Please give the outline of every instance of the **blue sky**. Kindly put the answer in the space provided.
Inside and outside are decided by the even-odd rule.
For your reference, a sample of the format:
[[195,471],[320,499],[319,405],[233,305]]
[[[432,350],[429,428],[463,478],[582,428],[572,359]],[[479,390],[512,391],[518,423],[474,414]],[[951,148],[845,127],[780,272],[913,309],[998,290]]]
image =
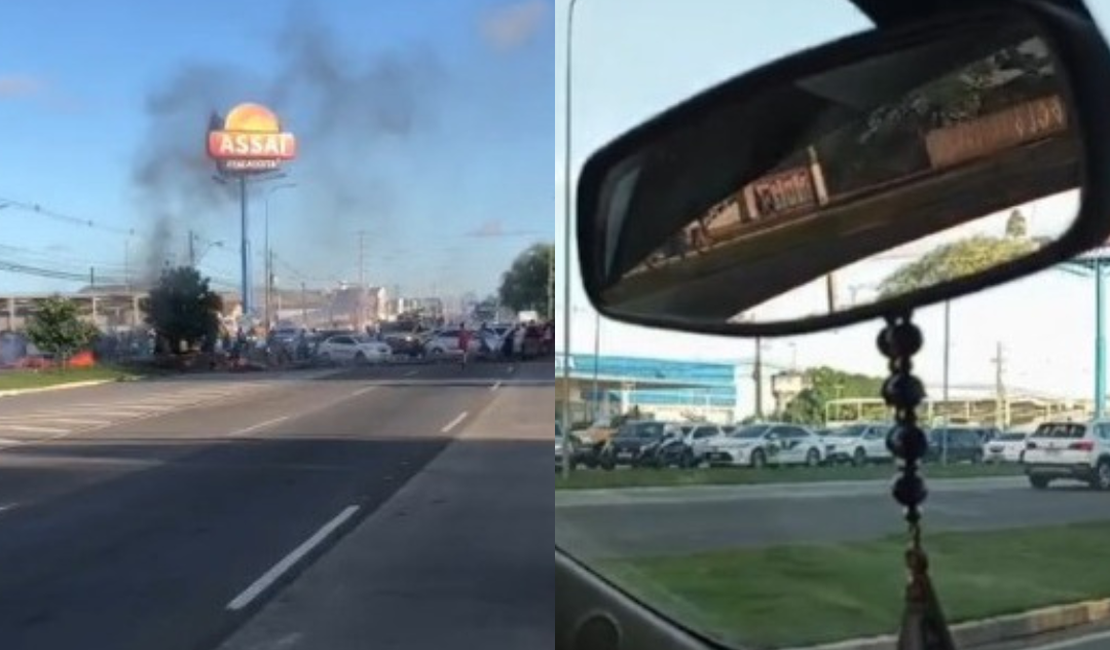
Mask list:
[[[637,0],[635,13],[616,0],[578,0],[573,38],[575,63],[571,73],[573,129],[571,139],[572,180],[591,151],[651,115],[707,87],[788,53],[868,28],[867,20],[843,0]],[[1015,389],[1088,398],[1092,386],[1094,319],[1092,282],[1055,270],[952,303],[952,385],[993,387],[995,368],[991,361],[997,343],[1002,343],[1007,357],[1006,380]],[[765,341],[765,359],[777,367],[825,365],[874,374],[884,373],[882,360],[873,347],[878,323],[867,324],[813,336]],[[754,353],[754,341],[665,333],[603,320],[600,325],[601,348],[607,354],[747,362]],[[568,2],[556,1],[556,131],[556,236],[560,286],[558,310],[562,314],[564,182],[563,143]],[[942,308],[938,306],[920,311],[917,317],[926,333],[926,347],[916,365],[928,385],[938,385],[942,376]],[[572,258],[572,351],[592,351],[596,318],[582,290],[576,264]],[[1104,25],[1110,17],[1110,0],[1087,2]],[[1055,208],[1040,206],[1031,211],[1045,219],[1050,209],[1069,209],[1067,201],[1054,201]],[[1064,314],[1068,317],[1049,318],[1050,313]]]
[[[40,214],[14,205],[0,211],[0,261],[84,274],[91,265],[105,278],[139,273],[156,258],[184,262],[188,232],[194,230],[206,252],[200,266],[215,277],[237,282],[237,205],[207,182],[208,168],[196,164],[210,110],[224,112],[241,100],[275,102],[286,129],[299,135],[302,158],[287,170],[296,187],[270,195],[271,241],[278,259],[278,283],[315,285],[358,278],[358,231],[365,230],[368,280],[408,291],[492,291],[515,254],[533,241],[552,239],[549,157],[551,152],[553,19],[551,0],[379,0],[372,2],[195,1],[181,4],[118,0],[85,3],[47,0],[6,6],[0,36],[0,206],[8,199],[42,206]],[[0,292],[64,291],[78,284],[0,271]],[[252,236],[257,256],[261,254],[265,190],[254,192]],[[157,188],[135,182],[136,170],[155,163],[168,165]],[[169,103],[152,113],[151,99]]]

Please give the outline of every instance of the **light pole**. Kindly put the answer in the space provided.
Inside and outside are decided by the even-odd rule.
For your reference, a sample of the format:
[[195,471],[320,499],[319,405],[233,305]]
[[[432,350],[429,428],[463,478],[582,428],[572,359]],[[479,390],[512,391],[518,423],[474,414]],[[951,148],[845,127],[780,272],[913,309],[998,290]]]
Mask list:
[[594,409],[593,420],[596,421],[599,415],[598,411],[600,406],[599,373],[600,337],[601,318],[599,312],[595,312],[594,342],[593,359],[593,389]]
[[283,183],[269,188],[265,198],[264,222],[265,272],[265,313],[267,330],[273,320],[271,306],[272,300],[272,282],[273,278],[272,257],[270,242],[270,199],[275,192],[284,189],[291,189],[296,187],[296,183]]
[[1095,307],[1095,338],[1094,419],[1100,419],[1105,415],[1106,384],[1105,294],[1105,280],[1110,267],[1107,263],[1107,256],[1110,252],[1110,247],[1101,247],[1061,264],[1060,270],[1083,277],[1093,277],[1095,293],[1094,299]]
[[[571,251],[573,226],[572,191],[572,153],[571,149],[572,127],[573,35],[574,17],[577,0],[569,0],[566,27],[565,109],[564,154],[564,279],[563,342],[564,361],[562,368],[562,448],[566,450],[570,448],[571,409],[570,404],[570,360],[571,294],[571,268],[572,258]],[[569,478],[571,462],[570,454],[563,453],[562,475],[564,479]]]
[[[254,308],[252,293],[252,280],[250,270],[250,252],[249,229],[248,200],[247,190],[248,176],[244,174],[233,175],[218,173],[212,176],[213,180],[226,186],[234,179],[238,188],[240,205],[241,237],[242,309],[244,319],[249,319]],[[251,181],[261,183],[285,178],[286,174],[281,172],[272,175],[251,177]]]

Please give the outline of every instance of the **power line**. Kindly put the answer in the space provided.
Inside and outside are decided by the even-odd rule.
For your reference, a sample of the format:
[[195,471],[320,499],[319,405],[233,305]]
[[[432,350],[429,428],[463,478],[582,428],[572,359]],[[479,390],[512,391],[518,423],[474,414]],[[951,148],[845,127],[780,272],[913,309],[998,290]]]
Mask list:
[[62,223],[91,228],[128,236],[134,236],[139,233],[133,228],[128,229],[105,225],[91,219],[77,217],[46,208],[37,203],[31,203],[8,198],[0,197],[0,209],[9,208],[30,212]]

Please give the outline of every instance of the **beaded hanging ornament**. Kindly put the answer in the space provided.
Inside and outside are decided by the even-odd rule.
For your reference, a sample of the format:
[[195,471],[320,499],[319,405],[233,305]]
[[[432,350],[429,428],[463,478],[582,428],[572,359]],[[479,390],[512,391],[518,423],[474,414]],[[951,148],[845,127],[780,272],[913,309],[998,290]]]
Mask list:
[[919,473],[920,463],[928,450],[928,439],[918,423],[916,410],[926,396],[923,384],[912,372],[912,358],[922,347],[923,337],[919,328],[911,322],[910,314],[889,318],[878,339],[879,350],[888,359],[890,375],[884,383],[882,391],[885,403],[894,409],[895,423],[886,438],[887,449],[902,462],[892,488],[893,498],[903,507],[908,528],[909,541],[904,557],[908,574],[904,611],[896,650],[957,650],[929,575],[928,557],[922,547],[920,507],[927,495],[924,479]]

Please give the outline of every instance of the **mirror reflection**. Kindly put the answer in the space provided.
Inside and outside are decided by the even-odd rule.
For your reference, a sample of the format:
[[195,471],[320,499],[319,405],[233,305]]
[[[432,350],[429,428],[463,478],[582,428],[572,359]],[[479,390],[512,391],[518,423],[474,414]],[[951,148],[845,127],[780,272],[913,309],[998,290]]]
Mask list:
[[[607,236],[602,302],[619,314],[707,321],[790,321],[849,309],[972,275],[1027,255],[1063,236],[1077,216],[1081,148],[1069,116],[1067,83],[1057,72],[1050,46],[1026,24],[984,32],[980,27],[799,79],[744,105],[721,106],[694,127],[670,134],[611,170],[603,194]],[[771,111],[766,96],[795,102]]]

